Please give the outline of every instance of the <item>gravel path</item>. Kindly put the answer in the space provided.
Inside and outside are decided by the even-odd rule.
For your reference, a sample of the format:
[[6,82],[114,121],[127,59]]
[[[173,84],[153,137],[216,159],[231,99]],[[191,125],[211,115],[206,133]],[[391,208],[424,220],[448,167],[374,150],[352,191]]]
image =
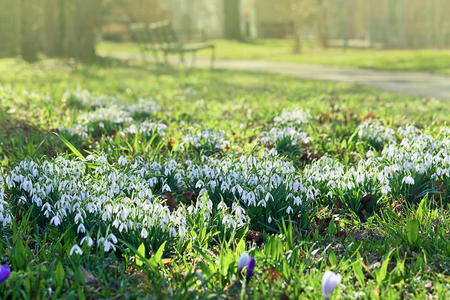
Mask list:
[[[301,78],[323,80],[363,85],[388,91],[412,95],[439,99],[444,100],[450,100],[450,76],[415,72],[389,71],[375,70],[344,67],[318,65],[299,63],[249,60],[215,60],[215,68],[223,69],[244,70],[295,76]],[[210,60],[201,58],[196,61],[195,67],[210,67]],[[108,55],[120,58],[140,58],[140,55],[122,54],[117,53]],[[188,64],[192,61],[187,57]],[[173,61],[178,64],[178,59]]]

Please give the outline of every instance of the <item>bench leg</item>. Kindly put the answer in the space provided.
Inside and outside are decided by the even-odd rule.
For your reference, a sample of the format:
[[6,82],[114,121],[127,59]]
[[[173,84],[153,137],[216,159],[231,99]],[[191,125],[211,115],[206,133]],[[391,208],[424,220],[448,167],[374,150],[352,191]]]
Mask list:
[[184,54],[181,50],[180,55],[180,63],[181,65],[185,65]]
[[215,46],[212,46],[211,49],[212,50],[211,53],[211,63],[210,68],[212,69],[214,68],[215,54]]
[[146,57],[146,53],[144,49],[140,49],[141,58],[143,63],[145,63],[146,62],[145,57]]
[[159,64],[160,63],[158,54],[156,50],[152,50],[154,59],[156,64]]
[[196,51],[192,51],[192,62],[191,67],[194,67],[196,60]]

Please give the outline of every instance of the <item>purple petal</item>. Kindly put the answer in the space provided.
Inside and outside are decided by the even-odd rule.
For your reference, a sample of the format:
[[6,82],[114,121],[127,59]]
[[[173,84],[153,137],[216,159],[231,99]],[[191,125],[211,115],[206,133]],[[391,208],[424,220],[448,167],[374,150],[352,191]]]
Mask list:
[[253,275],[255,266],[255,260],[253,256],[249,261],[247,267],[247,273],[246,277],[247,283],[248,283]]
[[6,264],[1,266],[0,267],[0,283],[4,282],[10,275],[11,271],[9,266]]

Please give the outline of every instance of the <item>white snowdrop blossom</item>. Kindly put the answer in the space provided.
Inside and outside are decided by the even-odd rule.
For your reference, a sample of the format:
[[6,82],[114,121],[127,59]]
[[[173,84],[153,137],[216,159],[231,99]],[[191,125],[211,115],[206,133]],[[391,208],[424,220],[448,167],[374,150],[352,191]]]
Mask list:
[[184,140],[184,145],[189,145],[198,149],[202,149],[208,151],[213,151],[224,150],[225,148],[230,146],[230,142],[225,139],[225,134],[223,130],[220,130],[217,132],[209,128],[207,128],[195,134],[189,134],[185,135]]
[[357,131],[358,129],[358,135],[360,139],[378,143],[390,142],[394,140],[394,136],[395,132],[393,129],[389,128],[366,121],[358,126]]
[[412,177],[408,175],[409,176],[405,176],[402,181],[402,183],[405,183],[409,185],[414,185],[414,179]]
[[155,113],[162,109],[161,108],[156,102],[156,101],[150,98],[140,98],[137,104],[127,105],[123,105],[123,109],[133,115],[150,115]]
[[274,122],[277,127],[286,126],[291,127],[298,128],[302,126],[307,123],[311,118],[310,114],[302,110],[283,110],[283,111],[280,116],[278,116],[274,118]]
[[162,123],[157,123],[145,121],[144,122],[137,124],[132,124],[129,126],[124,128],[121,132],[122,135],[129,134],[137,134],[138,132],[145,137],[148,138],[152,137],[154,134],[158,135],[162,137],[166,135],[165,131],[167,127],[167,125]]
[[292,145],[307,144],[311,142],[311,138],[304,132],[303,132],[291,127],[281,127],[283,128],[274,127],[268,132],[263,132],[262,142],[275,146],[279,143],[286,140]]
[[133,119],[128,112],[123,110],[119,106],[111,105],[105,108],[98,108],[97,110],[83,114],[79,118],[80,124],[87,124],[99,122],[99,123],[108,122],[115,124],[124,124],[131,123]]
[[118,162],[121,166],[125,166],[127,163],[127,159],[123,156],[121,156],[118,161]]
[[66,90],[62,98],[62,101],[70,105],[76,105],[93,108],[100,107],[106,107],[110,105],[118,105],[118,98],[104,95],[98,95],[94,94],[87,90],[79,88],[72,90]]
[[82,255],[83,253],[82,249],[77,245],[75,245],[71,248],[70,252],[70,256],[72,256],[74,253],[78,255]]

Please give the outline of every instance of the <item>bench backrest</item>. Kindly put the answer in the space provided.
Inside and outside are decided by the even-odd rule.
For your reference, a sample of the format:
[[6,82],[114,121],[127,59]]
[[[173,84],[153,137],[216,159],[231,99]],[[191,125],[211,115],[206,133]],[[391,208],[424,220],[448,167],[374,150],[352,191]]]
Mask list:
[[178,47],[180,43],[175,31],[170,21],[169,20],[149,24],[145,23],[134,23],[130,24],[130,32],[134,41],[140,44],[150,44],[154,48],[171,48]]

